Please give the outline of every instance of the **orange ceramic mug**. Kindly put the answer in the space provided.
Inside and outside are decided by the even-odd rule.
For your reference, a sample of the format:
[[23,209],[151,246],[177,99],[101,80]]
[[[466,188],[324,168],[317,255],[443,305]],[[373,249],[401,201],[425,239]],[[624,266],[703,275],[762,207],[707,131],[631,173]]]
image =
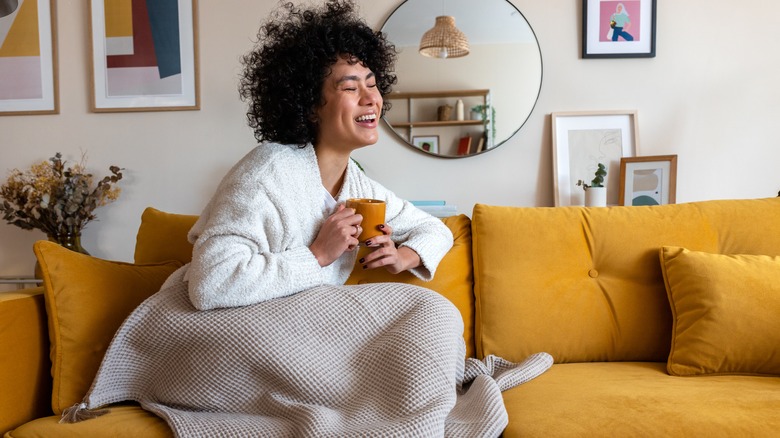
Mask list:
[[346,207],[355,209],[356,213],[362,215],[362,221],[360,225],[362,229],[358,239],[362,245],[369,238],[384,234],[379,230],[378,226],[385,223],[385,216],[386,206],[385,202],[381,200],[362,198],[351,198],[346,201]]

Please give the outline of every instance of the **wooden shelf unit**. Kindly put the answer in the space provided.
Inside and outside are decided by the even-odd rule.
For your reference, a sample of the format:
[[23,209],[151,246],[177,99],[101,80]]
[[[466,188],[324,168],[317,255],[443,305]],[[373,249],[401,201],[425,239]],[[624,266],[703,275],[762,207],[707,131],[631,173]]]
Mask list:
[[[471,90],[452,90],[421,92],[397,92],[384,96],[384,100],[399,101],[405,101],[407,117],[405,121],[392,121],[389,125],[395,130],[406,130],[407,140],[411,142],[414,128],[424,128],[439,127],[443,128],[469,126],[485,126],[486,131],[491,132],[492,126],[492,120],[451,120],[443,121],[433,120],[429,117],[418,117],[416,113],[415,101],[430,99],[455,99],[473,97],[481,97],[481,105],[491,106],[490,89],[475,89]],[[466,119],[470,114],[470,105],[464,109]],[[492,147],[492,139],[489,135],[487,148]],[[487,114],[492,114],[488,110]]]

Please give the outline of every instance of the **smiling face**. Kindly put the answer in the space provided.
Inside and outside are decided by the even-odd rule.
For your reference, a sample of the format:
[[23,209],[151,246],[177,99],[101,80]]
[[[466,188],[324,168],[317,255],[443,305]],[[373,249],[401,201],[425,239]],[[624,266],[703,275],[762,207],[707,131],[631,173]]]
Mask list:
[[347,59],[341,57],[331,68],[331,73],[324,79],[322,94],[324,104],[317,110],[319,128],[315,145],[319,149],[341,150],[347,153],[358,148],[376,143],[378,139],[378,126],[383,100],[377,87],[374,73],[359,62],[351,64]]

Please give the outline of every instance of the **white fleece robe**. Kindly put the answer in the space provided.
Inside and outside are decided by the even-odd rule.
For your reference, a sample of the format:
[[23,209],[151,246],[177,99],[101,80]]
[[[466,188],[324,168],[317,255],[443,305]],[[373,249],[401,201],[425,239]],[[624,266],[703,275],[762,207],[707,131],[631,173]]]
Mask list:
[[[184,268],[190,299],[197,309],[207,309],[242,306],[292,294],[320,285],[343,285],[354,266],[357,251],[346,252],[329,266],[321,267],[309,248],[325,219],[334,212],[324,208],[324,190],[314,149],[310,144],[305,147],[267,143],[254,148],[228,172],[188,235],[189,241],[194,244],[192,262]],[[424,280],[432,279],[437,265],[453,244],[453,236],[442,221],[420,210],[369,178],[350,160],[343,185],[335,201],[340,203],[354,197],[381,199],[387,202],[386,221],[393,231],[392,238],[397,245],[409,247],[418,253],[423,264],[410,272]]]

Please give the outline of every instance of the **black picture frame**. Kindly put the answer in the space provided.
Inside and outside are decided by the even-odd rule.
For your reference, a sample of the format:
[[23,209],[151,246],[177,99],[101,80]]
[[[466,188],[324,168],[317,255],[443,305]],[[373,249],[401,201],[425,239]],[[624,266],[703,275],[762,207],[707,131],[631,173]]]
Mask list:
[[[657,0],[618,0],[614,1],[582,0],[582,58],[651,58],[656,56],[656,34]],[[627,13],[629,29],[617,26],[610,26],[610,17],[618,12],[618,5],[622,5],[622,13]],[[614,36],[615,29],[620,29],[620,35]],[[631,21],[632,17],[640,16],[638,20]],[[629,32],[631,28],[635,29],[633,33]]]

